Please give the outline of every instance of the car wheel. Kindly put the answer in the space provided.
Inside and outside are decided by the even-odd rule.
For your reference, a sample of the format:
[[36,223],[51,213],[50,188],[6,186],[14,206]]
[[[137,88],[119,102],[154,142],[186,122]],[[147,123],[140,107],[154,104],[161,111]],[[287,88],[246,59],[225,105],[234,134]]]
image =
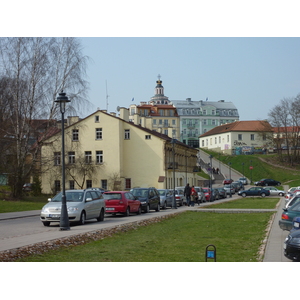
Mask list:
[[150,207],[151,206],[147,205],[145,211],[144,209],[144,213],[149,213],[150,209]]
[[277,183],[277,186],[280,186],[281,184],[282,183]]
[[126,212],[125,211],[124,216],[128,217],[129,215],[130,217],[130,207],[127,207]]
[[160,210],[160,203],[158,203],[157,206],[156,211],[159,212]]
[[49,226],[50,224],[50,222],[48,221],[44,221],[46,222],[42,222],[44,226]]
[[262,192],[261,197],[265,197],[266,195],[267,194],[263,193]]
[[165,210],[166,208],[167,210],[167,205],[166,201],[165,201],[162,208]]
[[180,204],[180,206],[183,206],[183,199]]
[[242,197],[246,197],[246,193],[242,193],[242,195],[241,193]]
[[99,222],[104,220],[104,211],[105,210],[101,209],[99,216],[97,219],[98,223]]
[[279,193],[279,197],[280,195],[282,198],[283,194],[284,193]]
[[265,183],[265,186],[268,186],[268,183]]
[[139,206],[137,213],[137,215],[140,215],[142,211],[141,206]]
[[80,225],[84,225],[86,221],[86,215],[84,211],[81,213],[79,224],[80,222]]

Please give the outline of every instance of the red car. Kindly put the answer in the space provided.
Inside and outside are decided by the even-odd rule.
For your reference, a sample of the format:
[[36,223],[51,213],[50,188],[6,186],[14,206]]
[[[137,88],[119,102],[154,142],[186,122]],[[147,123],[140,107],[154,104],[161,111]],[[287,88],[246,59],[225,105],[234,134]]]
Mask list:
[[141,214],[141,202],[135,198],[135,197],[131,192],[123,191],[108,191],[110,192],[105,192],[104,191],[103,196],[105,200],[106,208],[106,213],[109,214],[114,214],[121,213],[125,215],[129,217],[130,213],[134,213]]
[[211,198],[210,194],[211,196],[211,192],[210,188],[202,188],[205,195],[205,199],[206,201],[210,201],[210,196]]
[[231,179],[224,179],[223,181],[223,185],[232,183],[234,181]]

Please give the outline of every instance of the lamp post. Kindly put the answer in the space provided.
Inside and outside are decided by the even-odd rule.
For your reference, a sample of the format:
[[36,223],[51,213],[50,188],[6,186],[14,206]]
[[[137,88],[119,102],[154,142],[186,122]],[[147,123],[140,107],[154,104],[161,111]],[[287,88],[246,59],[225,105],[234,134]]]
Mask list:
[[172,148],[173,162],[173,203],[172,207],[173,209],[177,209],[175,193],[175,144],[177,140],[173,138],[172,138],[171,142],[172,144]]
[[62,119],[62,171],[62,204],[61,208],[60,225],[60,230],[70,230],[69,220],[68,215],[66,202],[65,187],[65,153],[64,132],[64,115],[65,111],[66,103],[70,101],[66,95],[62,90],[59,94],[56,101],[54,102],[59,103]]
[[244,176],[244,162],[242,163],[243,171],[243,178]]
[[213,156],[211,155],[209,156],[210,162],[210,202],[212,202],[212,160]]
[[229,195],[230,199],[232,197],[231,188],[231,162],[228,163],[229,167],[229,173],[230,187],[230,197]]

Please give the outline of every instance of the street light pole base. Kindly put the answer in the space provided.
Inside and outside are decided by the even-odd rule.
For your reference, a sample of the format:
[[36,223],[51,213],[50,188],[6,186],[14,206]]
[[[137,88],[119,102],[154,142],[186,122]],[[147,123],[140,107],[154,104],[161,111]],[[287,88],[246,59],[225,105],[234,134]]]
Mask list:
[[70,227],[60,227],[60,231],[69,230],[70,230]]

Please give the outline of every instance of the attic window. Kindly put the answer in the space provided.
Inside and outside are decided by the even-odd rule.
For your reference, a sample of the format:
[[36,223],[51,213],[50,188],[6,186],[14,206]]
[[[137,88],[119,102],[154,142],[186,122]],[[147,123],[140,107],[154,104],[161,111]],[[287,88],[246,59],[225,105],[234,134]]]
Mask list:
[[100,119],[98,115],[96,115],[95,118],[95,122],[99,122],[99,118]]
[[148,140],[152,139],[151,138],[151,135],[145,135],[145,139]]

